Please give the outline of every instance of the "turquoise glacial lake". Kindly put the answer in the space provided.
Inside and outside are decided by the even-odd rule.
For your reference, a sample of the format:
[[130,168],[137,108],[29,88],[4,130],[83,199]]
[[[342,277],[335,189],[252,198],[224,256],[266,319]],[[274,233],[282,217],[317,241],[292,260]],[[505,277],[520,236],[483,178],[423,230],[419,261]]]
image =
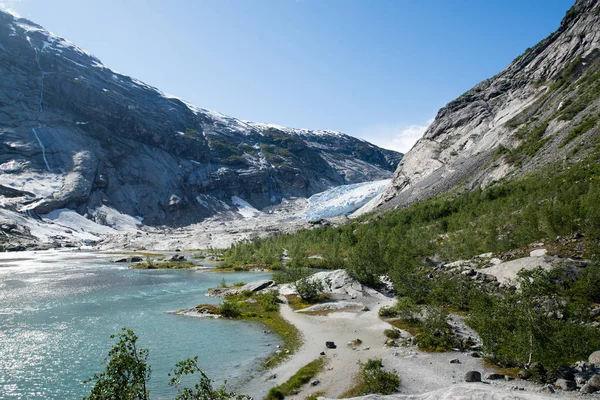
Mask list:
[[150,383],[151,399],[173,398],[176,391],[168,383],[168,372],[176,362],[197,355],[202,369],[220,385],[227,378],[229,388],[235,389],[259,367],[260,361],[271,353],[280,342],[276,335],[265,333],[262,325],[245,322],[188,317],[168,314],[167,311],[176,310],[202,303],[218,303],[217,299],[205,297],[206,289],[219,285],[224,276],[228,284],[269,278],[269,273],[210,273],[194,270],[135,270],[97,258],[63,259],[59,256],[36,262],[32,258],[4,264],[0,258],[0,399],[80,399],[89,393],[91,383],[83,384],[84,380],[103,370],[102,361],[114,342],[109,336],[124,327],[132,328],[139,337],[138,345],[149,349],[149,362],[153,368]]

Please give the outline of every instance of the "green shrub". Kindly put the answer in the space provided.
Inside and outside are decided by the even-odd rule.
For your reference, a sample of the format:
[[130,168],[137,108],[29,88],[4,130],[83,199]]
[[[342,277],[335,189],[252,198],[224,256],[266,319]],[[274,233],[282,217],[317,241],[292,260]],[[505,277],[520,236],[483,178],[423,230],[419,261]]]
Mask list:
[[427,311],[425,320],[422,326],[421,331],[417,336],[417,344],[420,349],[428,351],[446,351],[451,349],[453,345],[453,339],[451,327],[447,322],[448,318],[448,313],[434,308],[428,308]]
[[220,313],[223,317],[230,318],[235,318],[239,316],[240,316],[240,312],[239,307],[235,301],[231,300],[226,300],[221,304],[220,309]]
[[378,314],[380,317],[389,318],[395,317],[399,314],[394,306],[384,306],[379,309]]
[[305,277],[295,282],[294,286],[299,296],[305,301],[310,303],[315,302],[318,300],[324,289],[321,281],[310,277]]
[[359,362],[360,370],[358,377],[358,382],[356,386],[345,393],[343,397],[352,397],[361,396],[369,394],[380,394],[385,395],[392,394],[397,392],[401,382],[395,371],[387,371],[383,370],[382,359],[370,359],[365,363]]
[[388,338],[392,339],[396,339],[400,338],[401,334],[400,330],[396,329],[388,329],[384,330],[384,335]]

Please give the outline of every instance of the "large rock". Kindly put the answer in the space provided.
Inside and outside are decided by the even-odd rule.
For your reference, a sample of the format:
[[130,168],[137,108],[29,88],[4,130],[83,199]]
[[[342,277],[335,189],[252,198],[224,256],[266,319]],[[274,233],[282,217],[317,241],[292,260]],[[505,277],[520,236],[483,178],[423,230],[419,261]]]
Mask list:
[[208,290],[207,295],[213,297],[218,297],[222,298],[247,292],[257,292],[271,287],[276,283],[272,280],[261,280],[257,281],[251,282],[242,286],[230,288],[212,288]]
[[[309,277],[310,280],[320,282],[323,288],[323,292],[326,293],[348,296],[352,298],[357,298],[375,296],[379,296],[384,297],[380,293],[373,289],[363,285],[349,275],[347,271],[340,269],[341,270],[328,271],[316,273]],[[280,289],[280,293],[285,295],[292,294],[297,294],[293,284],[285,284]]]
[[591,363],[595,364],[596,366],[600,367],[600,350],[596,351],[594,351],[594,352],[590,354],[588,361]]
[[565,391],[572,391],[577,389],[577,385],[574,381],[560,378],[562,379],[558,379],[555,383],[555,385]]
[[593,375],[588,381],[587,384],[596,389],[596,390],[600,390],[600,374],[595,374],[597,375]]
[[481,373],[477,371],[470,371],[465,374],[465,382],[481,382]]

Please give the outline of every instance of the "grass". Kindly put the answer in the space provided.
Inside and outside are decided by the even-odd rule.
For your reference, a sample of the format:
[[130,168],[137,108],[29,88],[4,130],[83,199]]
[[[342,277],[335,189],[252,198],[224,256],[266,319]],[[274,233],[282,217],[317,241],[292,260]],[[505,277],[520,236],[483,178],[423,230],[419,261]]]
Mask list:
[[416,320],[408,321],[410,320],[396,319],[391,320],[386,320],[386,322],[398,329],[406,331],[410,333],[411,335],[416,336],[421,333],[422,325],[421,321]]
[[130,268],[135,269],[183,269],[196,267],[197,265],[192,262],[185,262],[165,261],[167,262],[138,263],[132,264]]
[[489,368],[493,368],[496,372],[496,373],[508,376],[514,379],[518,379],[519,377],[518,378],[519,369],[517,368],[505,368],[501,367],[496,364],[491,360],[488,358],[483,358],[484,364],[485,366]]
[[[307,301],[302,299],[299,295],[286,295],[284,296],[287,300],[289,306],[295,311],[301,310],[306,308],[317,303],[323,302],[329,299],[331,295],[325,294],[320,294],[317,301],[311,303]],[[310,315],[310,312],[305,313]],[[331,311],[336,311],[334,310],[328,310]]]
[[307,397],[306,400],[316,400],[320,397],[324,397],[325,396],[325,392],[323,391],[320,391],[316,392]]
[[300,388],[308,383],[319,373],[323,370],[327,362],[327,358],[323,357],[319,357],[301,368],[286,382],[269,390],[265,400],[280,400],[288,396],[296,394],[300,391]]

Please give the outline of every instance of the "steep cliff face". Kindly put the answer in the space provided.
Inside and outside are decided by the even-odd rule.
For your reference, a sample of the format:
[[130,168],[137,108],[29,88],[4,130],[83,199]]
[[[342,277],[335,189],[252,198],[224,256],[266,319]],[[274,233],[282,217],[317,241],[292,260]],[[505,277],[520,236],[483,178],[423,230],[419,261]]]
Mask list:
[[195,222],[231,206],[231,196],[239,196],[259,208],[278,203],[284,198],[305,197],[338,185],[388,178],[401,158],[401,154],[379,148],[369,143],[338,132],[302,130],[246,122],[194,106],[139,81],[106,68],[98,59],[70,42],[48,32],[34,23],[0,11],[0,179],[0,206],[23,212],[43,214],[59,208],[72,208],[84,215],[105,204],[125,214],[142,217],[147,224],[186,224]]
[[479,84],[441,109],[423,136],[400,162],[391,184],[382,195],[361,211],[369,211],[377,207],[385,209],[408,204],[458,188],[468,189],[489,184],[502,178],[512,178],[550,163],[567,160],[574,161],[594,148],[598,141],[597,121],[600,92],[600,2],[593,0],[578,0],[565,16],[557,31],[513,61],[503,72]]

